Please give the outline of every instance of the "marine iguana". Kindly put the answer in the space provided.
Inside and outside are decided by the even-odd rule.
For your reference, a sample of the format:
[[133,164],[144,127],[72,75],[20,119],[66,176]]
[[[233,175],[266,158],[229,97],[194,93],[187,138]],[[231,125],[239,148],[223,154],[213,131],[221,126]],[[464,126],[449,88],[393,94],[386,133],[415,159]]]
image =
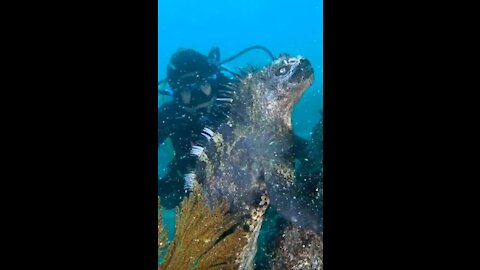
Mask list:
[[215,202],[220,199],[227,199],[231,206],[231,211],[242,216],[242,223],[244,230],[251,232],[248,243],[240,257],[240,269],[251,269],[256,248],[256,243],[263,216],[268,206],[272,207],[293,224],[319,231],[321,227],[319,209],[307,198],[302,196],[295,184],[294,169],[293,142],[294,138],[291,121],[291,111],[304,92],[314,82],[313,68],[308,60],[300,56],[294,57],[284,54],[268,66],[260,70],[245,70],[238,82],[227,85],[228,91],[232,91],[233,99],[229,118],[211,135],[211,142],[201,151],[196,151],[200,161],[197,166],[191,185],[201,183],[210,202]]

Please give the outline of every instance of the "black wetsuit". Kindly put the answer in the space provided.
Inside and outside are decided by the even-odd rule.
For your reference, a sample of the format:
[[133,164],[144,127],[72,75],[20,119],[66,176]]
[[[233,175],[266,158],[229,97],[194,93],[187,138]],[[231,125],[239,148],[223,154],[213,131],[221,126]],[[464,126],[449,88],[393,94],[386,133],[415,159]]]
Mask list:
[[[209,111],[207,108],[191,112],[183,107],[179,101],[175,100],[166,103],[161,106],[158,111],[158,145],[162,144],[169,136],[175,150],[175,155],[169,166],[167,174],[158,181],[158,192],[162,206],[168,209],[175,207],[179,204],[185,195],[183,174],[188,160],[184,160],[183,157],[188,156],[193,144],[200,139],[202,139],[201,132],[205,126],[218,126],[225,118],[229,107],[222,107],[223,104],[214,103]],[[215,82],[211,84],[213,93],[212,96],[213,100],[224,89],[223,85],[232,81],[225,76],[220,75]]]
[[158,187],[158,192],[161,199],[161,204],[168,209],[177,206],[183,196],[183,182],[180,165],[180,158],[189,153],[192,143],[201,131],[201,125],[199,121],[199,116],[190,113],[183,109],[181,105],[175,101],[164,103],[158,110],[158,144],[162,144],[169,136],[175,150],[175,155],[169,166],[168,172],[163,178],[159,180]]

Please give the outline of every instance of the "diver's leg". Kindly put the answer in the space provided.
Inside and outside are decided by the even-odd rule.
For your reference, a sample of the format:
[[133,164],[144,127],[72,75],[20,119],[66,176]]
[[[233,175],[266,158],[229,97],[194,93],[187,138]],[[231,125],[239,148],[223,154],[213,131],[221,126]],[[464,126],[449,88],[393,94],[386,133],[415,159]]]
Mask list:
[[184,189],[184,181],[182,177],[178,175],[177,170],[171,169],[163,178],[159,179],[158,184],[158,193],[160,197],[160,202],[162,207],[169,209],[173,208],[179,205],[183,198],[185,194]]

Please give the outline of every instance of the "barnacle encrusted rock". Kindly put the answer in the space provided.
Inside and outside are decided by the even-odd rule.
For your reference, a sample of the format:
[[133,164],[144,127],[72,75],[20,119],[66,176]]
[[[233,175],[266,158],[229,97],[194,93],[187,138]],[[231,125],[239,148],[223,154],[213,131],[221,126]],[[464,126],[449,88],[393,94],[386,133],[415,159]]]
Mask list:
[[284,232],[281,239],[280,239],[272,265],[272,269],[306,270],[323,270],[323,235],[319,235],[310,230],[304,229],[298,226],[289,226]]

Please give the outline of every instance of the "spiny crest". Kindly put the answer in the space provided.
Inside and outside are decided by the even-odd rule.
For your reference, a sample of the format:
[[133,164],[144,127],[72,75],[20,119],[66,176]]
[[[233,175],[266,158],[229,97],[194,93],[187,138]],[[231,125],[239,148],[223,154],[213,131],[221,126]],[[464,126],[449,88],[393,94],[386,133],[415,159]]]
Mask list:
[[230,81],[227,83],[219,85],[223,88],[225,88],[225,91],[230,91],[235,92],[239,89],[239,85],[237,81],[233,82],[234,81]]
[[259,68],[254,66],[250,64],[247,64],[247,66],[239,68],[239,70],[237,78],[238,80],[242,81],[244,80],[252,77],[254,73],[255,73],[260,70]]
[[247,66],[239,68],[239,73],[243,75],[242,77],[250,73],[254,73],[258,71],[259,69],[259,68],[252,66],[254,65],[248,64],[247,65]]

